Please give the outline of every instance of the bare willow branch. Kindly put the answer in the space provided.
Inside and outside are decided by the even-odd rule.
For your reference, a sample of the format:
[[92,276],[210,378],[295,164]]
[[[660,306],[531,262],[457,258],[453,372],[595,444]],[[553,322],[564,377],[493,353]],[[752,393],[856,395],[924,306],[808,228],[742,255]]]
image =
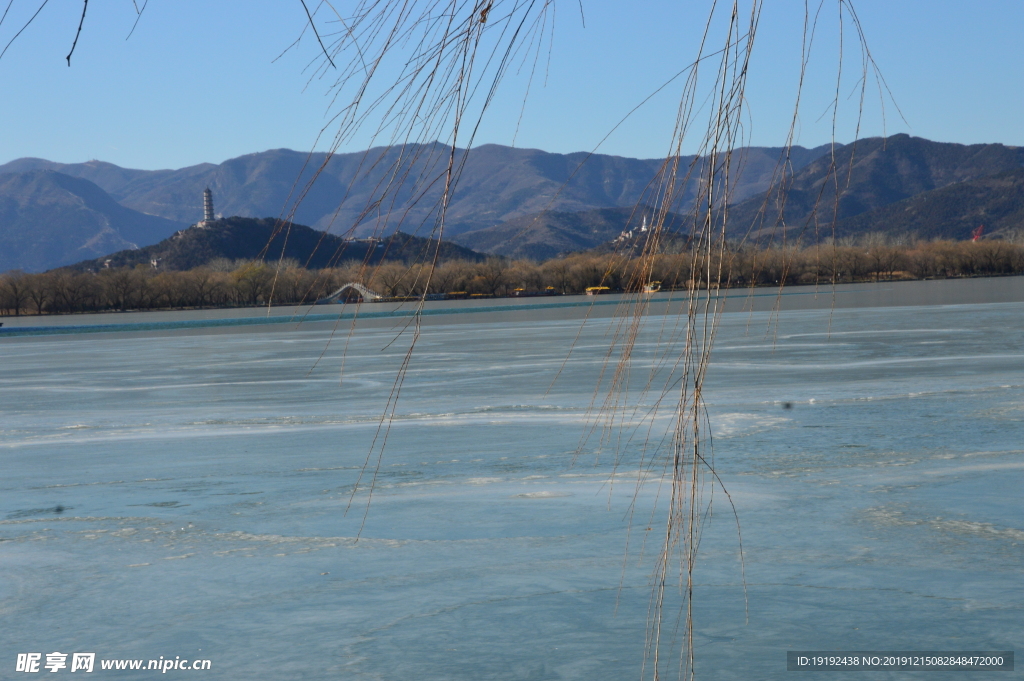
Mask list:
[[78,40],[81,33],[88,6],[88,0],[83,0],[83,8],[80,20],[71,49],[66,57],[66,60],[69,67],[71,66],[71,58],[77,45]]
[[[17,39],[28,27],[36,18],[49,1],[50,0],[43,0],[43,1],[32,16],[30,18],[18,31],[11,39],[0,53],[0,58],[1,60],[10,47]],[[4,15],[6,18],[6,10]],[[10,6],[9,4],[8,9],[9,11]]]
[[137,16],[128,35],[126,37],[126,42],[133,35],[134,31],[137,27],[143,13],[148,5],[149,0],[145,0],[141,8],[137,4],[136,0],[133,0],[133,5],[135,8]]
[[308,18],[310,26],[321,47],[323,53],[333,68],[337,68],[336,67],[327,50],[317,30],[311,13],[305,1],[306,0],[300,0]]
[[0,15],[0,26],[1,28],[9,12],[11,7],[13,4],[14,0],[9,0],[8,4],[4,11],[3,15]]

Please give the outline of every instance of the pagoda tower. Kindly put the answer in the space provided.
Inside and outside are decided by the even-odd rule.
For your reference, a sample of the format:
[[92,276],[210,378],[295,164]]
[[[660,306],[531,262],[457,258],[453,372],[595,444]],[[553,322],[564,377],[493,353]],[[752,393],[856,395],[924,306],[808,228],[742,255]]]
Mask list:
[[215,217],[213,205],[212,192],[208,186],[203,193],[203,204],[204,214],[203,223],[212,223],[215,219]]

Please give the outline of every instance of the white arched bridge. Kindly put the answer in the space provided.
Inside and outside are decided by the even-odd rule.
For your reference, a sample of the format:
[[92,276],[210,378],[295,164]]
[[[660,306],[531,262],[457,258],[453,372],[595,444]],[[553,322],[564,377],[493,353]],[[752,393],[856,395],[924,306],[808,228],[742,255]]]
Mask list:
[[329,295],[316,301],[315,305],[336,303],[347,291],[355,291],[365,300],[371,301],[383,298],[384,297],[361,284],[357,282],[351,282],[344,285]]

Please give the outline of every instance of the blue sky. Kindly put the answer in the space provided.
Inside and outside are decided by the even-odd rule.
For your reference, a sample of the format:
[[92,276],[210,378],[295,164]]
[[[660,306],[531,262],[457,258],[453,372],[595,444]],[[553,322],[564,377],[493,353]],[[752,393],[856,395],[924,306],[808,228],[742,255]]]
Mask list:
[[[131,39],[125,40],[136,18],[131,0],[92,4],[70,69],[65,62],[81,9],[80,0],[51,0],[0,61],[0,163],[26,155],[73,163],[95,158],[137,168],[174,168],[279,147],[310,149],[330,110],[324,82],[309,85],[302,68],[318,54],[315,42],[307,39],[279,60],[273,61],[299,34],[307,20],[299,1],[151,0]],[[946,0],[854,1],[874,55],[896,100],[881,107],[873,84],[861,128],[861,136],[901,132],[949,142],[1024,144],[1023,2],[1004,0],[969,3]],[[547,76],[534,83],[517,133],[526,76],[512,74],[485,119],[476,143],[493,142],[563,152],[590,150],[629,111],[693,58],[709,0],[583,0],[584,29],[577,0],[559,1],[549,62],[540,64]],[[746,136],[751,144],[774,146],[784,142],[796,92],[804,2],[795,0],[766,1],[752,68]],[[798,125],[798,144],[819,145],[831,139],[831,116],[825,112],[834,94],[837,53],[836,0],[827,0],[818,30]],[[640,109],[599,148],[602,153],[655,158],[667,150],[681,83],[674,83]],[[852,32],[848,34],[837,139],[848,142],[855,133],[857,60]],[[15,0],[0,32],[0,50],[38,7],[39,0]],[[340,151],[357,151],[369,138],[354,138]]]

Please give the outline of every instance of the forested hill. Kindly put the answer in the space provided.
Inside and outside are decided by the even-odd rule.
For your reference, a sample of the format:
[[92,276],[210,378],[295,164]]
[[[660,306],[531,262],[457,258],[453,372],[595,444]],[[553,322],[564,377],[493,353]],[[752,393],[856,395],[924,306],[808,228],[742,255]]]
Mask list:
[[[149,266],[152,260],[157,260],[159,270],[186,270],[205,265],[217,259],[275,261],[282,257],[297,261],[299,265],[312,269],[331,267],[347,261],[357,261],[372,264],[385,260],[413,262],[431,258],[437,241],[400,233],[379,241],[347,240],[299,224],[282,223],[275,219],[232,217],[218,220],[208,227],[196,226],[183,230],[156,244],[134,250],[122,250],[103,258],[83,261],[71,266],[76,270],[100,270],[109,261],[110,268]],[[439,260],[457,259],[479,261],[485,258],[481,254],[449,242],[441,242]]]

